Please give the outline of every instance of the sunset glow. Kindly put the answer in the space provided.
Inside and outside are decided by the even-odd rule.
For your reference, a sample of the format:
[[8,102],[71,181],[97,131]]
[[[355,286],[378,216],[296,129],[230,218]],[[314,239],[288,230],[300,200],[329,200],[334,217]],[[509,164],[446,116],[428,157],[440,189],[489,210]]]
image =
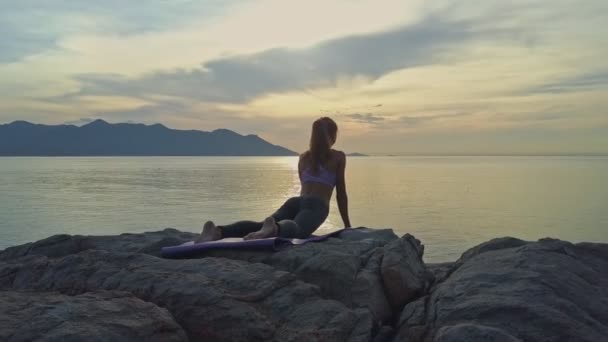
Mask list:
[[375,154],[608,154],[608,70],[605,62],[608,51],[605,35],[608,25],[608,4],[604,1],[490,1],[478,2],[449,0],[427,1],[278,1],[148,1],[144,3],[113,1],[66,2],[57,0],[41,2],[32,0],[4,4],[0,16],[0,123],[22,120],[48,124],[81,124],[100,117],[110,122],[162,123],[171,128],[211,130],[224,127],[245,134],[255,134],[297,151],[305,149],[312,119],[325,115],[333,117],[340,126],[339,149]]

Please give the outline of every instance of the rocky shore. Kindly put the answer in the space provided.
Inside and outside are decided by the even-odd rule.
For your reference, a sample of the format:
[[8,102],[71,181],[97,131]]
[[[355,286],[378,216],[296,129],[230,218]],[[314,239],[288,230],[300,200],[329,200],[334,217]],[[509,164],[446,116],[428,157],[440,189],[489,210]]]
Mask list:
[[179,244],[192,239],[195,234],[168,229],[158,232],[112,236],[80,236],[60,235],[0,251],[0,341],[375,341],[608,341],[608,243],[572,243],[550,239],[528,242],[512,238],[494,239],[468,250],[455,263],[425,264],[423,260],[424,245],[411,235],[397,236],[389,229],[358,229],[320,243],[312,243],[279,251],[209,251],[199,259],[171,260],[159,258],[161,247]]

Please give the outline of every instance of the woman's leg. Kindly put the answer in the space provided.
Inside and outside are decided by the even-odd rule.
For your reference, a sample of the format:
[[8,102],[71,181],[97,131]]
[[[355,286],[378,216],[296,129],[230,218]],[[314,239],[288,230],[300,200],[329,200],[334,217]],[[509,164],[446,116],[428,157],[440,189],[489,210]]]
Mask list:
[[260,230],[251,233],[243,237],[245,240],[260,239],[272,237],[276,237],[278,234],[278,226],[273,216],[268,216],[264,221]]
[[221,232],[221,238],[242,237],[248,234],[259,230],[262,228],[263,222],[244,220],[227,225],[219,226],[218,227]]
[[325,203],[319,199],[313,198],[305,198],[302,201],[300,210],[293,220],[282,220],[278,222],[279,230],[278,236],[288,238],[308,238],[324,222],[328,215],[329,209]]
[[[264,227],[264,222],[245,220],[226,225],[214,227],[220,231],[219,235],[215,240],[223,238],[238,237],[244,237],[252,233],[260,231]],[[299,197],[292,197],[285,202],[276,212],[271,215],[272,218],[277,221],[288,219],[293,219],[299,210]],[[205,241],[213,241],[209,239]],[[203,242],[200,239],[199,242]]]
[[248,239],[259,239],[273,237],[278,235],[278,228],[277,221],[280,221],[294,219],[300,210],[301,206],[301,197],[292,197],[285,202],[274,214],[266,218],[262,224],[261,228],[257,231],[248,234],[243,238]]
[[207,221],[204,225],[203,229],[200,235],[195,238],[194,241],[196,243],[204,242],[213,241],[221,239],[221,232],[215,225],[212,221]]

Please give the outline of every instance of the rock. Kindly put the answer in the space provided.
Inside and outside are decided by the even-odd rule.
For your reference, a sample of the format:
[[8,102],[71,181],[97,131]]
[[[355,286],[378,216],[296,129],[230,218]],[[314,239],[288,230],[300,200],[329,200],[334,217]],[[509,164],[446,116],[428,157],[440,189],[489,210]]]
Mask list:
[[349,288],[351,301],[349,302],[351,306],[367,308],[374,316],[377,322],[389,322],[393,316],[392,307],[388,300],[382,280],[381,271],[381,265],[384,254],[383,248],[377,248],[372,251],[370,256],[356,275],[353,283]]
[[591,255],[598,259],[593,258],[587,259],[588,261],[599,260],[608,259],[608,248],[606,248],[607,244],[603,243],[596,243],[582,242],[575,245],[585,250],[586,254]]
[[26,341],[136,341],[155,342],[188,341],[186,334],[169,313],[153,304],[131,297],[128,293],[114,292],[92,292],[75,296],[69,296],[51,292],[33,292],[0,291],[0,340],[9,342]]
[[483,244],[464,253],[459,264],[444,281],[436,284],[430,294],[406,305],[399,320],[396,341],[521,341],[600,341],[608,338],[608,244],[574,244],[552,239],[544,239],[537,242],[524,242],[514,239],[499,239]]
[[459,324],[452,326],[445,326],[439,329],[434,340],[436,342],[458,342],[481,341],[506,342],[523,342],[520,340],[510,335],[499,329],[473,324],[465,323],[463,324]]
[[167,260],[144,254],[111,252],[98,250],[86,250],[80,253],[57,258],[35,255],[14,259],[0,263],[0,289],[11,290],[57,291],[69,295],[77,295],[98,290],[115,290],[127,292],[133,296],[167,309],[184,329],[191,340],[220,341],[265,341],[269,340],[292,341],[367,341],[371,339],[372,321],[370,312],[350,310],[340,302],[321,298],[318,287],[297,280],[293,274],[277,270],[267,265],[217,258],[210,258],[190,260]]
[[[112,236],[77,236],[61,235],[0,251],[0,292],[7,294],[0,304],[0,341],[23,335],[28,340],[47,335],[57,339],[81,339],[103,341],[102,332],[116,340],[147,340],[264,341],[499,341],[601,341],[608,335],[608,245],[599,243],[571,243],[550,239],[528,242],[512,238],[495,239],[468,250],[455,262],[427,265],[423,263],[423,245],[408,233],[399,239],[391,230],[357,229],[325,241],[288,248],[278,252],[221,250],[209,251],[199,259],[171,260],[158,258],[160,247],[179,244],[192,239],[196,234],[168,229],[158,232]],[[18,322],[36,322],[29,336]],[[51,316],[55,312],[71,312],[72,316]],[[24,302],[32,305],[17,306],[24,295]],[[95,311],[89,316],[83,314],[88,310]],[[8,313],[15,311],[13,321]]]
[[381,266],[381,273],[384,286],[389,301],[394,310],[400,310],[402,307],[413,299],[422,295],[431,282],[432,275],[428,272],[422,260],[423,252],[423,247],[419,241],[409,234],[407,234],[400,239],[393,240],[383,248],[384,254]]
[[427,270],[432,274],[431,278],[433,279],[433,284],[442,283],[454,270],[458,268],[461,264],[454,262],[445,262],[443,263],[434,263],[426,264]]
[[[376,325],[391,320],[394,312],[398,312],[405,303],[419,295],[428,282],[427,275],[422,259],[423,247],[418,240],[409,235],[400,239],[389,229],[375,229],[359,228],[343,234],[338,238],[331,238],[321,243],[312,243],[276,252],[262,251],[210,250],[200,257],[218,257],[255,263],[264,263],[274,268],[295,274],[302,281],[319,286],[323,297],[338,300],[351,309],[365,309],[371,311]],[[10,248],[0,254],[0,260],[8,260],[29,255],[43,255],[53,258],[65,256],[87,250],[101,250],[113,252],[125,252],[142,253],[158,256],[161,248],[168,245],[176,245],[192,239],[195,234],[181,232],[174,229],[165,229],[164,231],[140,234],[123,234],[116,236],[80,236],[58,235],[37,242]],[[385,244],[388,251],[385,259]]]
[[392,229],[374,229],[362,227],[358,227],[358,228],[348,231],[348,234],[344,234],[340,235],[340,239],[344,241],[350,241],[373,240],[378,242],[379,244],[383,245],[392,241],[396,239],[397,237]]
[[60,257],[91,249],[121,252],[143,253],[160,256],[160,247],[176,245],[192,240],[197,234],[182,232],[175,229],[168,228],[162,231],[134,234],[128,233],[112,236],[87,236],[75,235],[73,236],[65,234],[57,235],[35,242],[8,248],[4,251],[0,251],[0,261],[13,259],[28,255],[42,255],[50,257]]
[[510,237],[503,237],[490,240],[472,248],[463,253],[461,257],[457,262],[462,263],[478,255],[491,251],[516,247],[522,246],[526,244],[526,242],[522,240]]
[[[385,320],[390,313],[385,306],[387,302],[378,275],[378,267],[376,267],[376,278],[370,278],[370,283],[360,282],[353,286],[360,272],[374,267],[373,262],[380,262],[371,258],[375,250],[382,246],[380,242],[372,239],[356,241],[343,241],[333,238],[319,244],[309,244],[299,247],[285,250],[271,255],[263,261],[275,268],[293,273],[301,280],[319,286],[324,297],[331,298],[339,301],[351,308],[362,308],[370,310],[375,316],[375,321]],[[368,295],[375,292],[380,298],[375,298]],[[378,287],[380,287],[382,293],[378,294]]]
[[312,243],[274,253],[266,252],[251,252],[245,253],[227,250],[211,251],[206,255],[268,264],[275,268],[293,273],[301,280],[319,286],[323,296],[338,300],[350,308],[364,308],[372,313],[376,322],[380,323],[390,321],[395,310],[399,311],[405,303],[420,295],[429,281],[429,275],[422,260],[423,246],[409,234],[400,239],[390,229],[376,230],[363,228],[344,233],[338,238],[331,238],[321,243]]
[[390,341],[393,334],[394,334],[394,330],[392,326],[382,326],[379,331],[374,338],[373,342],[388,342]]
[[425,341],[425,338],[428,334],[430,329],[426,326],[429,296],[425,296],[405,306],[396,325],[397,332],[394,342],[403,341]]

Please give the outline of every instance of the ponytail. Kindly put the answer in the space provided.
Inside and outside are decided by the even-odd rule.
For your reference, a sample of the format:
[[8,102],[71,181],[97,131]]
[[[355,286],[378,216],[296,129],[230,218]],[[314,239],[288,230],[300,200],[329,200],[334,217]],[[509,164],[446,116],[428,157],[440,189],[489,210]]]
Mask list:
[[330,139],[335,141],[337,133],[337,125],[333,120],[327,117],[324,117],[317,120],[313,123],[310,144],[310,152],[312,164],[312,169],[314,173],[318,173],[322,165],[326,164],[329,158],[331,144]]

